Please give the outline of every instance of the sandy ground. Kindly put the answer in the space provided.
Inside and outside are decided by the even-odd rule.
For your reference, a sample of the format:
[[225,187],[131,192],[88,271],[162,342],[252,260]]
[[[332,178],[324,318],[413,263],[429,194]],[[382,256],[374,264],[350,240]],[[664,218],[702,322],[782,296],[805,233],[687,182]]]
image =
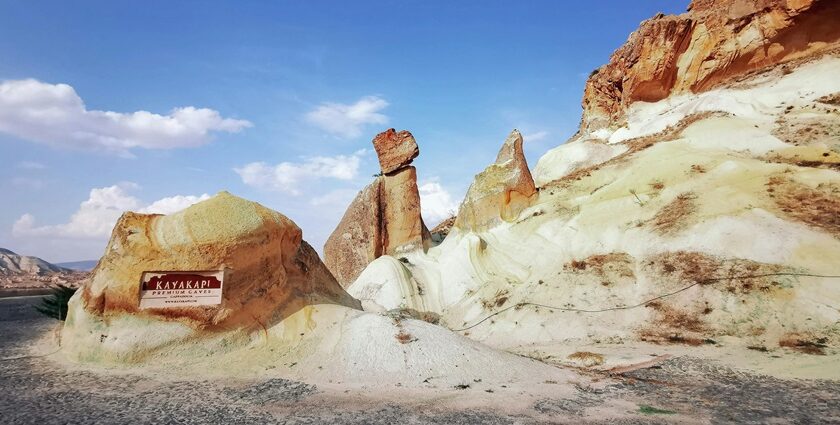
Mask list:
[[[573,398],[556,396],[567,391],[552,391],[552,383],[532,389],[487,384],[479,377],[466,388],[386,388],[315,385],[272,376],[242,379],[179,376],[176,371],[168,376],[149,376],[136,371],[97,370],[74,367],[61,361],[60,352],[41,343],[56,327],[56,322],[40,317],[32,308],[39,298],[0,298],[0,424],[116,423],[272,423],[409,424],[432,423],[447,424],[612,423],[840,423],[840,380],[787,379],[751,373],[725,362],[698,358],[673,349],[670,358],[653,361],[650,367],[610,374],[603,371],[587,371],[596,384],[576,386]],[[627,358],[637,360],[641,351]]]

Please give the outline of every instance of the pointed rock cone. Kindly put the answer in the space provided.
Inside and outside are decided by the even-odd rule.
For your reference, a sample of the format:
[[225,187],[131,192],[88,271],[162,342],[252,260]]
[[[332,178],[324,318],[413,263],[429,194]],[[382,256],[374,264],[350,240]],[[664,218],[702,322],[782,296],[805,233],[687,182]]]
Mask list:
[[485,230],[506,221],[511,221],[517,218],[521,211],[529,206],[537,192],[522,149],[523,139],[518,130],[513,130],[503,144],[496,158],[496,162],[477,175],[460,207],[454,226],[462,230],[473,231]]

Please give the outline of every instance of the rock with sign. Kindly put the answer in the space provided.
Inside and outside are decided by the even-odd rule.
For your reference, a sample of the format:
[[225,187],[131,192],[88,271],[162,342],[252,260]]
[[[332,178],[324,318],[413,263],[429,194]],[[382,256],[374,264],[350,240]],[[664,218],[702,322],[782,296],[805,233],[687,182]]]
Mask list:
[[[218,330],[257,329],[277,322],[307,305],[328,303],[359,309],[359,304],[341,288],[320,260],[313,248],[303,240],[301,230],[284,215],[254,203],[223,192],[215,197],[168,216],[126,212],[116,224],[106,251],[92,277],[70,301],[68,320],[63,332],[65,350],[75,356],[128,355],[136,356],[168,344],[177,339]],[[144,333],[141,329],[156,329],[144,338],[117,338],[119,332]],[[134,329],[119,327],[129,322],[134,323]]]

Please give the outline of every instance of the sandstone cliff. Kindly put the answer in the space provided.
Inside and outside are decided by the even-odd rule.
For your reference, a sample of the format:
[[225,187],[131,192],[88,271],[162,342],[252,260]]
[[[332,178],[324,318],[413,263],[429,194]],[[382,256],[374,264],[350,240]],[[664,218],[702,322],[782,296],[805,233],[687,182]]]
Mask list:
[[[839,3],[826,1],[743,1],[695,1],[685,15],[648,19],[587,83],[581,131],[568,142],[549,151],[539,161],[533,173],[537,192],[512,221],[499,220],[492,226],[456,226],[446,239],[427,253],[413,252],[400,262],[385,257],[372,264],[348,290],[368,308],[392,309],[401,306],[438,313],[443,323],[485,343],[526,354],[551,355],[558,345],[640,342],[698,345],[705,341],[783,351],[792,345],[840,346],[837,279],[840,260],[840,88],[840,53],[836,40]],[[504,202],[497,200],[480,209],[497,218]]]
[[840,3],[830,0],[693,0],[685,14],[674,16],[659,15],[642,23],[639,29],[631,34],[627,42],[611,56],[609,63],[595,70],[586,83],[583,101],[584,114],[581,125],[581,131],[592,132],[602,128],[614,128],[625,123],[626,109],[635,101],[656,102],[674,94],[703,92],[757,70],[767,69],[790,61],[834,49],[840,39]]

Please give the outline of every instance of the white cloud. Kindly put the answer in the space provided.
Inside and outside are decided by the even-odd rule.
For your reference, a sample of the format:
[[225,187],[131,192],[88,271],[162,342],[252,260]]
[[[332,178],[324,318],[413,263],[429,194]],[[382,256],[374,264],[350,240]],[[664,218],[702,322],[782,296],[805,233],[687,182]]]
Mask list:
[[150,214],[171,214],[182,210],[196,203],[209,199],[209,195],[205,193],[200,196],[186,195],[178,195],[170,197],[166,197],[156,201],[149,205],[137,211],[137,212]]
[[441,186],[437,179],[434,178],[422,183],[418,187],[421,200],[421,213],[427,225],[431,227],[436,225],[445,219],[457,214],[459,204],[453,200],[451,194]]
[[350,105],[346,104],[326,102],[306,114],[306,119],[311,123],[332,134],[347,138],[359,137],[362,133],[363,126],[370,124],[387,124],[388,120],[387,116],[378,112],[386,108],[389,104],[385,99],[375,96],[367,96]]
[[48,168],[43,164],[38,162],[32,161],[20,161],[17,165],[18,168],[28,170],[40,170]]
[[189,106],[173,109],[167,116],[144,111],[124,113],[86,109],[85,104],[72,87],[66,84],[49,84],[32,79],[3,81],[0,85],[0,132],[7,133],[26,140],[54,146],[98,150],[129,156],[131,148],[164,149],[199,146],[209,142],[211,133],[220,131],[234,133],[252,125],[249,121],[221,117],[216,110]]
[[71,238],[100,238],[108,236],[119,217],[126,211],[134,211],[148,213],[159,213],[166,214],[175,212],[199,201],[209,198],[207,194],[199,196],[176,196],[160,199],[144,207],[142,202],[127,192],[140,187],[133,183],[123,183],[102,188],[95,188],[90,191],[89,198],[80,204],[79,209],[72,215],[67,223],[52,225],[45,225],[37,226],[35,218],[31,213],[24,214],[13,224],[12,233],[15,237],[37,236]]
[[342,180],[350,180],[357,176],[361,158],[367,151],[360,150],[350,155],[339,155],[332,157],[321,156],[306,158],[301,163],[284,162],[274,165],[270,165],[263,162],[255,162],[247,164],[240,168],[235,168],[234,171],[238,173],[245,184],[256,187],[284,192],[294,195],[300,195],[299,189],[304,182],[326,178]]
[[537,142],[546,139],[550,133],[546,131],[540,131],[532,133],[523,134],[523,142]]

